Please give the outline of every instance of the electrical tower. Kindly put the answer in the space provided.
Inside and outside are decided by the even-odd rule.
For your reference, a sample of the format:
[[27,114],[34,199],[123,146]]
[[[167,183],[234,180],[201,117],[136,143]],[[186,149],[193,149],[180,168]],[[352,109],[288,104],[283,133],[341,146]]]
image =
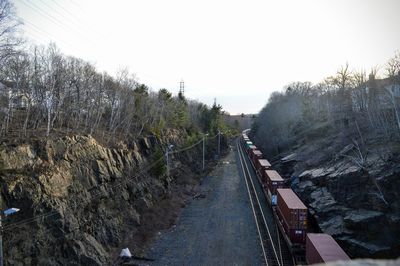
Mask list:
[[180,88],[179,92],[183,97],[184,95],[184,82],[182,79],[180,82]]

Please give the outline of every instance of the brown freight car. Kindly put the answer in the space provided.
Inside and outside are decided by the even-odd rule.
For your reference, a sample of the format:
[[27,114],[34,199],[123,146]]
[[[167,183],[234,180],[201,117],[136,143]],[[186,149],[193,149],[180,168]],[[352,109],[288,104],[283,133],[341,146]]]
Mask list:
[[250,155],[251,150],[255,150],[258,148],[254,145],[250,144],[249,146],[248,144],[247,150],[247,154]]
[[249,156],[250,154],[250,158],[254,166],[255,168],[256,166],[257,160],[262,158],[262,152],[259,150],[251,150]]
[[311,264],[324,263],[341,260],[351,260],[348,256],[331,236],[327,234],[308,233],[306,241],[306,258],[307,264]]
[[265,170],[265,174],[267,187],[267,191],[268,199],[269,203],[273,206],[277,204],[277,189],[285,187],[284,186],[284,179],[280,176],[278,172],[274,170]]
[[305,244],[306,233],[307,225],[307,207],[303,203],[291,189],[277,189],[277,206],[276,211],[280,222],[283,226],[283,228],[292,243]]
[[269,169],[271,166],[271,165],[268,160],[264,159],[258,159],[256,165],[256,169],[257,175],[258,175],[260,179],[265,180],[265,170]]

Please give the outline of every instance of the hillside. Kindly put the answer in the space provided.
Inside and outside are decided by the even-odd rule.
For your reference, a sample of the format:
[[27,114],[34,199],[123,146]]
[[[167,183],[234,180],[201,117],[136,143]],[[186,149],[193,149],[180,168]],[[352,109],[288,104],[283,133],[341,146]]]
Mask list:
[[399,257],[400,243],[400,195],[399,191],[400,133],[399,121],[400,99],[400,75],[395,75],[385,79],[377,79],[371,74],[368,80],[357,83],[354,74],[339,71],[337,75],[323,83],[315,85],[306,82],[291,83],[282,93],[274,93],[255,121],[250,134],[255,143],[272,163],[273,167],[282,173],[288,183],[306,204],[310,212],[311,227],[333,236],[351,257],[394,258]]
[[[4,260],[6,265],[110,265],[122,248],[129,247],[135,255],[139,255],[156,233],[171,226],[177,217],[187,198],[192,196],[204,176],[216,162],[218,145],[216,136],[220,131],[220,148],[223,153],[227,147],[227,139],[233,132],[222,119],[222,107],[218,105],[209,106],[186,97],[182,91],[175,95],[163,87],[157,91],[138,81],[135,76],[126,69],[119,70],[115,76],[101,72],[92,64],[78,58],[64,55],[54,43],[44,47],[35,47],[25,50],[21,47],[13,47],[13,52],[2,58],[0,70],[0,180],[1,188],[0,209],[16,208],[21,211],[3,220],[3,233]],[[204,167],[202,159],[203,138],[205,158]]]
[[366,136],[368,143],[365,147],[369,154],[363,154],[364,165],[359,165],[358,148],[350,139],[349,133],[342,133],[335,135],[335,130],[326,130],[323,135],[315,131],[311,139],[307,137],[299,140],[299,144],[274,159],[272,165],[290,181],[291,186],[309,208],[312,219],[318,229],[333,236],[351,257],[384,258],[397,258],[400,242],[398,236],[400,232],[400,195],[398,191],[400,170],[398,163],[400,159],[400,148],[395,146],[389,150],[385,148],[387,144]]
[[[48,140],[32,139],[23,144],[3,145],[0,153],[2,162],[1,181],[1,208],[18,207],[20,212],[4,221],[4,230],[5,262],[9,265],[65,265],[69,264],[90,265],[109,265],[118,255],[121,249],[127,247],[138,256],[157,232],[167,228],[173,224],[187,198],[193,195],[204,174],[201,170],[201,145],[170,155],[170,173],[166,172],[163,155],[160,151],[164,149],[166,143],[173,143],[177,148],[185,146],[186,133],[176,130],[171,130],[161,139],[150,137],[127,143],[120,143],[119,148],[107,148],[100,144],[91,136],[76,135]],[[208,139],[207,144],[207,170],[215,163],[212,159],[216,151],[215,139]],[[222,138],[222,151],[226,146],[225,138]]]
[[250,128],[255,118],[255,115],[251,114],[232,115],[228,114],[224,114],[223,117],[223,119],[230,127],[235,129],[240,132],[246,129]]

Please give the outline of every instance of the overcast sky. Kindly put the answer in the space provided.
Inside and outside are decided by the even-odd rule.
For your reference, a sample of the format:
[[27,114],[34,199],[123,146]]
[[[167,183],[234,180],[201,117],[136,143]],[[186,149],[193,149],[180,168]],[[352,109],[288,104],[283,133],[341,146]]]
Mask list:
[[292,81],[303,81],[320,82],[325,76],[333,75],[340,66],[348,62],[352,68],[369,70],[373,65],[383,65],[400,47],[400,0],[310,0],[276,1],[192,0],[119,0],[14,0],[18,15],[24,22],[23,30],[33,43],[47,44],[51,41],[55,42],[65,54],[79,57],[94,63],[99,69],[113,74],[122,67],[127,67],[135,73],[140,82],[147,84],[155,90],[164,87],[177,94],[179,88],[179,80],[184,79],[186,87],[186,96],[212,105],[214,96],[225,110],[233,114],[258,112],[267,101],[270,94]]

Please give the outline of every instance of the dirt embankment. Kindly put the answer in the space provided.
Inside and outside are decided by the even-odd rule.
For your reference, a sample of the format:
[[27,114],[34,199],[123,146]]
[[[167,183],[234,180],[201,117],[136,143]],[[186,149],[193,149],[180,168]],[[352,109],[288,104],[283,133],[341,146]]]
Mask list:
[[[155,232],[166,228],[175,220],[180,208],[199,182],[204,174],[201,170],[201,151],[196,149],[170,156],[171,168],[170,176],[166,174],[162,159],[156,163],[163,153],[163,143],[173,143],[177,146],[182,146],[185,136],[180,132],[173,132],[161,140],[154,138],[145,138],[129,144],[122,144],[117,148],[108,148],[101,145],[91,136],[74,136],[44,141],[33,141],[18,145],[3,145],[0,153],[2,163],[0,181],[2,185],[0,204],[2,209],[13,207],[19,208],[20,212],[4,221],[4,240],[5,262],[9,265],[64,265],[68,264],[89,265],[107,265],[111,263],[122,247],[128,247],[138,255]],[[153,169],[148,169],[148,165],[153,165]],[[206,165],[211,168],[213,162]]]

